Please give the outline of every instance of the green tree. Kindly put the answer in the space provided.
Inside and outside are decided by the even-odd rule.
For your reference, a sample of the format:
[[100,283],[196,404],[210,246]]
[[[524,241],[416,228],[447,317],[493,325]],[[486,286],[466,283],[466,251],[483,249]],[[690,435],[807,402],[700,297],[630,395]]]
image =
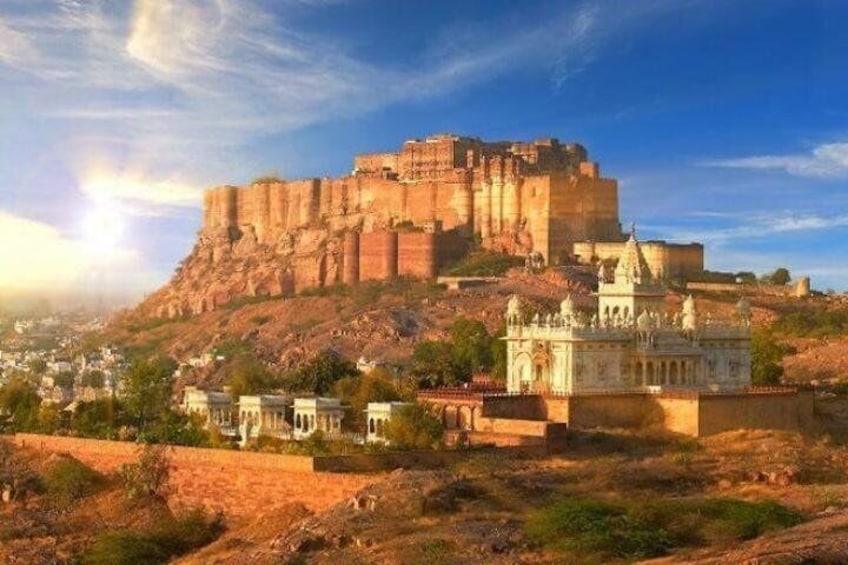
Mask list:
[[468,365],[457,362],[453,347],[450,343],[435,341],[422,341],[415,344],[412,357],[412,363],[409,373],[411,377],[415,379],[418,384],[419,388],[435,388],[443,386],[450,386],[469,381],[471,376],[471,371]]
[[758,281],[755,273],[748,271],[741,271],[736,274],[736,279],[740,282],[747,284],[754,284]]
[[752,384],[758,386],[766,386],[779,384],[784,372],[781,361],[788,349],[777,342],[772,332],[766,329],[757,329],[752,332],[751,345],[751,374]]
[[35,357],[37,358],[30,359],[27,364],[31,372],[37,375],[42,375],[46,372],[47,364],[45,360],[39,357]]
[[76,376],[73,371],[63,371],[54,376],[53,381],[54,381],[54,385],[63,389],[72,389],[74,385]]
[[506,328],[504,326],[492,336],[491,345],[492,366],[490,372],[493,379],[502,382],[506,382],[507,372],[507,346],[506,341],[499,339],[506,335]]
[[780,267],[771,273],[764,275],[763,278],[764,282],[775,285],[785,285],[789,283],[791,279],[790,273],[788,269],[784,267]]
[[71,421],[71,428],[81,436],[104,439],[111,439],[116,437],[118,428],[124,423],[124,415],[123,408],[120,402],[110,397],[88,402],[79,402],[76,406]]
[[176,368],[176,363],[168,357],[159,357],[152,360],[136,360],[131,363],[123,378],[123,399],[130,422],[138,428],[140,436],[151,423],[170,411],[173,391],[173,374]]
[[170,464],[167,454],[166,447],[147,444],[140,448],[137,462],[132,464],[126,464],[122,466],[119,473],[123,482],[126,496],[130,499],[153,498],[165,500],[169,494],[168,479],[170,475]]
[[36,431],[40,426],[40,411],[41,399],[32,384],[22,378],[14,378],[0,388],[0,415],[5,414],[7,424],[14,431],[22,432],[29,431]]
[[252,353],[241,353],[230,364],[230,377],[228,381],[234,398],[244,395],[263,394],[271,391],[278,383],[275,377],[262,362],[257,359]]
[[464,317],[459,317],[453,323],[450,330],[450,340],[453,347],[453,352],[456,363],[463,365],[472,373],[479,370],[488,370],[492,364],[491,338],[482,322]]
[[397,401],[401,398],[392,381],[392,375],[386,371],[377,369],[368,374],[356,377],[346,377],[336,382],[333,387],[334,395],[350,406],[350,410],[345,416],[343,422],[346,428],[355,431],[363,431],[365,426],[365,411],[369,402],[382,402]]
[[99,370],[93,370],[83,374],[81,378],[81,382],[83,386],[94,388],[102,388],[105,384],[105,376],[103,372]]
[[444,433],[444,428],[442,422],[434,416],[423,406],[418,403],[403,407],[396,413],[392,417],[387,423],[385,430],[386,437],[393,446],[402,449],[427,449],[436,448],[441,444]]
[[360,374],[355,364],[345,359],[333,350],[326,350],[321,352],[304,365],[288,374],[284,380],[284,386],[291,391],[308,392],[319,395],[328,393],[335,382],[343,378],[356,376]]

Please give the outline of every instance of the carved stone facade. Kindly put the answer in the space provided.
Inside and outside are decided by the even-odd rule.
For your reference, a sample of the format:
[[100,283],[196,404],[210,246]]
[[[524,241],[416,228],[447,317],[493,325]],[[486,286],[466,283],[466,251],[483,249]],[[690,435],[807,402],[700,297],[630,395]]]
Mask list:
[[603,270],[599,275],[598,312],[589,317],[575,310],[569,296],[563,301],[559,312],[544,315],[537,313],[527,320],[518,297],[511,298],[506,315],[507,321],[508,391],[559,394],[578,394],[583,392],[657,390],[672,388],[715,390],[742,389],[750,385],[750,309],[744,300],[737,305],[737,318],[722,321],[698,317],[693,298],[687,297],[681,312],[671,315],[666,311],[665,287],[650,275],[636,237],[632,234],[626,243],[610,282]]

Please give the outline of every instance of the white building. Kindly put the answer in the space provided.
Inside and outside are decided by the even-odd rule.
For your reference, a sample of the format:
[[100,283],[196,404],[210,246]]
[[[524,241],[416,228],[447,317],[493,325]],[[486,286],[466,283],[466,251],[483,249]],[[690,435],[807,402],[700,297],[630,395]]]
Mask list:
[[239,431],[243,441],[262,435],[286,438],[291,436],[291,426],[286,420],[286,413],[292,402],[290,397],[279,395],[243,395],[239,397],[238,408]]
[[207,425],[216,425],[224,434],[233,430],[235,409],[232,397],[228,392],[219,392],[200,390],[192,386],[187,386],[184,390],[182,408],[186,414],[199,414],[204,417]]
[[508,361],[507,389],[515,393],[571,394],[586,392],[641,390],[655,392],[665,388],[740,389],[750,385],[750,309],[746,301],[740,300],[733,320],[699,319],[692,296],[686,298],[681,313],[667,314],[664,286],[651,278],[635,236],[632,234],[609,282],[603,269],[599,275],[598,312],[590,317],[575,310],[570,296],[564,299],[557,314],[535,315],[528,321],[523,314],[520,299],[514,295],[508,304],[506,337]]
[[398,411],[411,404],[404,402],[370,402],[367,407],[366,414],[367,429],[366,434],[366,441],[370,443],[380,442],[387,443],[385,436],[385,431],[386,425]]
[[341,434],[341,422],[344,416],[344,410],[339,399],[322,397],[314,398],[299,398],[294,400],[294,426],[293,435],[295,439],[304,439],[317,430],[321,430],[327,436],[337,436]]

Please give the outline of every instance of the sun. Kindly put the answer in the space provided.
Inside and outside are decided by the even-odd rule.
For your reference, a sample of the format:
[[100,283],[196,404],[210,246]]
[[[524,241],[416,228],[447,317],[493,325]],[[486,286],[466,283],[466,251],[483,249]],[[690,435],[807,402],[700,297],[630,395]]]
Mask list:
[[102,200],[92,204],[85,214],[82,223],[82,242],[87,253],[97,258],[108,258],[117,253],[122,242],[125,228],[123,214],[120,207],[109,201]]

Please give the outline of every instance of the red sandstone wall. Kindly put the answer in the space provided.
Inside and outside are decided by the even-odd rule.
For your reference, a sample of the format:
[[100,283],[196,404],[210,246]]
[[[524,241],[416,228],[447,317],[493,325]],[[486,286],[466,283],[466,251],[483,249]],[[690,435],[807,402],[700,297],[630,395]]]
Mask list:
[[359,232],[348,231],[345,235],[343,246],[343,257],[342,259],[343,267],[342,283],[349,285],[356,285],[359,281],[359,275],[360,265],[359,254],[360,250],[359,241]]
[[[313,472],[314,458],[259,453],[179,447],[170,447],[168,451],[171,463],[170,484],[173,492],[169,501],[175,506],[203,506],[214,511],[220,510],[231,516],[244,517],[253,516],[274,506],[297,501],[314,511],[322,510],[348,497],[376,479],[373,475]],[[68,453],[100,472],[110,473],[119,469],[122,464],[136,462],[138,446],[132,443],[25,434],[17,434],[14,441],[19,445],[47,451]]]
[[359,274],[360,280],[388,280],[397,276],[398,239],[398,232],[384,231],[360,234],[360,247]]
[[397,258],[398,264],[397,270],[398,274],[427,279],[435,278],[437,269],[436,235],[431,233],[409,232],[398,234],[398,254]]

